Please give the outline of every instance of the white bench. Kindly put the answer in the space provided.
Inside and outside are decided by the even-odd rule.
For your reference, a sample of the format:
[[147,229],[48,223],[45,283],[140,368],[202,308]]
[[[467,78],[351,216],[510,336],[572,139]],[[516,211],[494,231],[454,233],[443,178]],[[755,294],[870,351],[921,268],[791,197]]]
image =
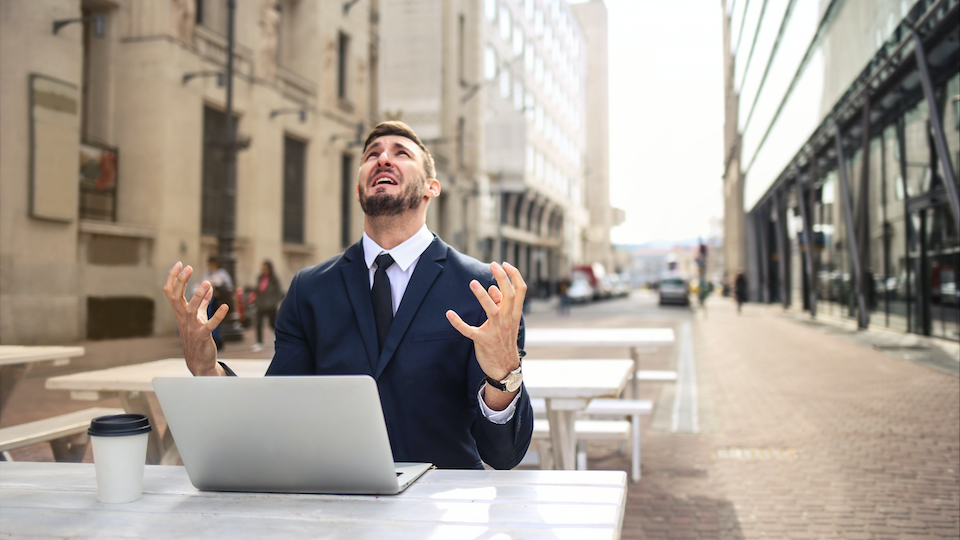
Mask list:
[[0,460],[12,461],[9,454],[9,450],[49,441],[56,461],[80,461],[83,457],[89,440],[87,430],[92,419],[102,416],[124,413],[123,409],[111,408],[91,408],[53,417],[0,429]]
[[677,372],[669,370],[637,370],[635,375],[639,381],[655,382],[677,381]]
[[[640,465],[641,461],[641,431],[640,416],[652,413],[653,403],[649,400],[621,399],[607,399],[600,398],[592,400],[580,416],[594,418],[618,418],[629,417],[629,422],[631,429],[631,438],[630,442],[631,452],[631,478],[632,482],[639,482],[641,475]],[[604,421],[610,422],[618,420],[592,420],[597,422]]]
[[[630,440],[631,425],[628,421],[620,420],[592,420],[583,419],[575,421],[574,425],[577,441],[577,470],[586,470],[586,456],[584,442],[588,440],[618,440],[626,442]],[[549,420],[542,418],[534,418],[533,442],[537,444],[541,468],[550,470],[553,466],[552,453],[548,450],[550,441],[550,431]]]
[[[586,410],[581,413],[582,418],[575,421],[574,427],[578,444],[577,461],[578,469],[586,470],[586,455],[584,442],[590,440],[618,440],[629,443],[631,454],[631,480],[637,483],[640,479],[641,450],[640,435],[640,416],[652,413],[652,401],[646,400],[598,399],[592,399]],[[533,438],[537,444],[542,468],[551,468],[552,464],[549,460],[550,453],[545,451],[545,443],[550,441],[549,422],[545,419],[546,409],[544,400],[533,398],[531,402],[535,416]],[[629,416],[629,421],[621,419]]]

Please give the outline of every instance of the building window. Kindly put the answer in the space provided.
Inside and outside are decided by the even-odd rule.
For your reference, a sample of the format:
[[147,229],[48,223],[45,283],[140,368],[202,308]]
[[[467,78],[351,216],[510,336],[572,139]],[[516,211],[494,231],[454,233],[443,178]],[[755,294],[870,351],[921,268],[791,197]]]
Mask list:
[[490,21],[495,21],[497,12],[497,0],[484,0],[484,11],[486,18]]
[[210,107],[204,107],[203,114],[202,182],[201,207],[201,234],[215,235],[219,234],[221,209],[220,203],[225,182],[225,155],[224,148],[226,116],[224,112]]
[[492,80],[496,75],[498,70],[497,61],[497,55],[495,50],[489,45],[487,45],[484,52],[484,76],[486,80]]
[[[111,80],[108,41],[94,36],[93,24],[88,21],[83,24],[82,43],[82,72],[80,100],[81,106],[81,126],[79,202],[80,219],[117,221],[116,195],[118,149],[108,144],[110,111],[113,106],[108,98]],[[82,9],[82,17],[89,18],[97,15],[109,18],[112,12]]]
[[510,10],[504,5],[500,10],[500,20],[499,18],[500,33],[503,40],[509,43],[511,39],[512,20]]
[[304,243],[305,207],[304,208],[305,188],[306,143],[286,136],[284,142],[283,200],[283,242],[288,243],[300,244]]
[[340,31],[338,39],[338,53],[337,76],[338,76],[337,87],[338,97],[342,99],[346,99],[348,90],[347,84],[348,70],[348,62],[349,44],[350,40],[349,36]]
[[227,2],[220,0],[196,0],[196,23],[216,32],[222,35],[226,35],[228,21]]
[[342,187],[341,208],[341,246],[345,248],[351,245],[354,241],[351,228],[351,220],[352,209],[355,203],[356,197],[356,186],[351,155],[345,153],[341,155],[341,183]]

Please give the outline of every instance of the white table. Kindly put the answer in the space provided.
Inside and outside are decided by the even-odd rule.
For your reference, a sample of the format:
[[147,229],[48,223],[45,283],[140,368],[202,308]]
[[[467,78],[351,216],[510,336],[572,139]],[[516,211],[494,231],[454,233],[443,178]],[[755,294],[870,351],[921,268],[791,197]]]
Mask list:
[[5,345],[0,347],[0,416],[15,388],[26,376],[35,364],[48,362],[58,366],[69,364],[71,358],[85,355],[85,347],[73,346],[17,346]]
[[576,469],[576,440],[574,424],[578,412],[584,410],[594,397],[615,397],[623,390],[632,373],[634,361],[626,359],[591,359],[545,360],[530,359],[523,362],[524,385],[532,398],[543,398],[546,404],[554,461],[558,468],[568,470]]
[[[547,401],[548,417],[551,422],[551,440],[558,468],[575,470],[575,449],[576,441],[572,426],[577,412],[585,409],[591,398],[598,397],[613,397],[620,393],[629,379],[633,362],[629,360],[598,359],[594,360],[529,360],[524,362],[524,380],[528,393],[533,397],[541,397]],[[97,400],[119,397],[122,406],[126,412],[146,415],[155,427],[157,415],[147,397],[153,393],[152,380],[156,377],[186,377],[191,375],[183,358],[171,358],[143,363],[49,378],[45,388],[53,390],[68,390],[73,400]],[[156,427],[151,431],[148,447],[147,464],[176,464],[180,454],[168,428],[162,435]],[[271,360],[249,360],[227,359],[226,363],[240,376],[263,376]]]
[[[147,463],[154,464],[175,464],[180,456],[168,428],[161,436],[156,426],[156,415],[151,406],[147,396],[153,393],[152,380],[156,377],[187,377],[191,376],[183,358],[170,358],[143,363],[78,373],[50,378],[46,380],[46,388],[52,390],[69,390],[73,399],[94,401],[118,396],[122,406],[126,412],[146,415],[154,427],[149,436]],[[238,376],[263,376],[271,360],[252,360],[224,359]]]
[[[644,349],[673,344],[675,339],[673,328],[525,328],[525,348],[537,346],[564,346],[629,347],[634,364],[633,371],[636,372],[640,367],[640,354]],[[633,376],[632,395],[635,399],[639,396],[638,388],[639,377]]]
[[111,537],[164,539],[199,538],[323,538],[327,540],[381,538],[397,540],[502,538],[592,540],[616,540],[620,535],[626,500],[626,473],[619,471],[513,471],[431,470],[401,494],[393,496],[349,496],[298,494],[261,494],[202,492],[193,488],[182,466],[146,466],[142,499],[128,504],[99,504],[93,464],[0,462],[0,530],[11,537]]

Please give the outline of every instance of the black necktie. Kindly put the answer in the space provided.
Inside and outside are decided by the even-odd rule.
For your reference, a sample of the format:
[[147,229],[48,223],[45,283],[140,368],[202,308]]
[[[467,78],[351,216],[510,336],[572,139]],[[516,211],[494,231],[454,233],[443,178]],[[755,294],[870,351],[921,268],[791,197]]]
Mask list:
[[393,318],[391,284],[385,270],[395,262],[389,254],[384,253],[378,256],[375,261],[377,265],[371,295],[377,331],[378,343],[381,351]]

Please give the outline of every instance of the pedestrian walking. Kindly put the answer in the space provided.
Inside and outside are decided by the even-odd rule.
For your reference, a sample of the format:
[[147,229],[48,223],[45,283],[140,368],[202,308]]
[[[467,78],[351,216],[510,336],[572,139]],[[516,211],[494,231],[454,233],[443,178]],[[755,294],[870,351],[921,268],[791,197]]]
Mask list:
[[256,297],[254,303],[256,310],[256,326],[257,340],[253,348],[255,352],[263,349],[263,323],[265,319],[269,320],[270,329],[275,327],[278,308],[284,295],[278,279],[275,274],[271,260],[265,260],[262,265],[261,273],[257,279]]
[[[207,307],[207,317],[210,319],[221,305],[226,304],[232,308],[231,298],[234,290],[232,279],[229,273],[224,269],[220,267],[218,256],[210,256],[208,259],[208,266],[207,271],[200,277],[200,282],[209,281],[213,289],[212,297]],[[218,350],[222,350],[224,346],[224,342],[221,329],[218,327],[211,333]]]
[[563,278],[560,282],[558,290],[559,296],[559,306],[558,313],[561,315],[569,315],[570,311],[570,300],[568,292],[570,284],[569,278]]
[[734,289],[735,298],[737,303],[737,309],[739,315],[742,309],[742,304],[746,301],[747,291],[747,284],[745,275],[743,270],[738,270],[735,280]]

